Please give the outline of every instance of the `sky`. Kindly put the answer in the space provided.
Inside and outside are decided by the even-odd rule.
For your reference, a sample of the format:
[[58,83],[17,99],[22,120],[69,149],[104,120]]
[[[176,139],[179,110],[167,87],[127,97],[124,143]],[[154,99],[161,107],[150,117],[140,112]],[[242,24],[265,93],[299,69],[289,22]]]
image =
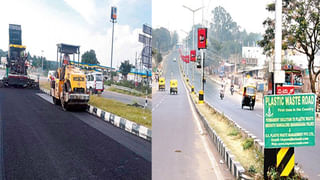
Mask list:
[[22,43],[27,46],[27,51],[34,55],[41,56],[43,51],[43,56],[50,60],[56,60],[56,44],[61,43],[76,45],[80,45],[80,50],[81,54],[91,49],[95,50],[98,59],[101,65],[110,66],[111,52],[112,24],[110,21],[111,6],[116,6],[118,15],[114,30],[114,42],[113,67],[119,67],[122,61],[130,59],[131,64],[135,62],[136,53],[140,54],[143,47],[142,43],[138,42],[138,36],[142,31],[142,25],[145,24],[151,25],[151,0],[53,0],[0,0],[0,49],[8,51],[8,32],[9,24],[20,24],[22,29]]
[[[203,12],[204,22],[205,24],[213,18],[211,13],[214,8],[218,6],[222,6],[230,14],[233,19],[242,29],[246,29],[247,32],[264,33],[264,28],[262,22],[269,16],[275,15],[270,13],[266,10],[266,5],[274,0],[173,0],[152,0],[152,25],[154,29],[160,27],[164,27],[172,31],[176,30],[180,37],[184,38],[186,35],[185,31],[187,32],[191,30],[192,26],[192,19],[193,13],[189,10],[183,7],[183,5],[188,7],[194,10],[201,7],[204,7]],[[195,12],[195,24],[202,23],[202,10],[198,10],[200,11]]]

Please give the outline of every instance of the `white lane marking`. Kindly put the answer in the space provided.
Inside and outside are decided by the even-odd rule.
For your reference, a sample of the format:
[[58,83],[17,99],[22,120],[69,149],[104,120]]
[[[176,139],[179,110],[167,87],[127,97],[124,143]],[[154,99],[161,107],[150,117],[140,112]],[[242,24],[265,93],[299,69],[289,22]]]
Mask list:
[[261,118],[263,117],[259,114],[255,114],[259,117]]
[[[210,160],[211,166],[213,167],[215,174],[218,180],[219,179],[224,179],[220,171],[220,169],[218,170],[219,167],[217,162],[214,156],[210,150],[205,136],[200,136],[201,139],[207,154]],[[187,96],[191,110],[193,115],[196,120],[196,122],[198,129],[201,135],[202,133],[203,135],[203,130],[200,123],[200,120],[197,115],[193,106],[190,98],[188,94],[187,95]],[[186,91],[187,93],[187,89],[185,84],[183,83]]]

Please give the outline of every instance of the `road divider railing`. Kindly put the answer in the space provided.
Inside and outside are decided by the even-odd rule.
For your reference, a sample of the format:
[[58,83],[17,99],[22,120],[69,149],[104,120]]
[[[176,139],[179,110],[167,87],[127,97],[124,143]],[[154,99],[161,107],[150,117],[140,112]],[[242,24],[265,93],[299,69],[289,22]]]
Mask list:
[[[100,119],[113,125],[130,133],[135,135],[148,141],[151,141],[152,139],[152,130],[148,128],[136,123],[121,117],[113,114],[109,112],[101,110],[100,108],[90,105],[88,105],[87,112],[99,118]],[[50,90],[44,89],[45,88],[40,88],[40,90],[49,95],[50,95]]]
[[113,125],[128,132],[136,135],[140,137],[149,141],[151,141],[152,137],[152,133],[151,129],[148,128],[131,121],[108,112],[102,110],[94,106],[90,105],[89,104],[88,112]]

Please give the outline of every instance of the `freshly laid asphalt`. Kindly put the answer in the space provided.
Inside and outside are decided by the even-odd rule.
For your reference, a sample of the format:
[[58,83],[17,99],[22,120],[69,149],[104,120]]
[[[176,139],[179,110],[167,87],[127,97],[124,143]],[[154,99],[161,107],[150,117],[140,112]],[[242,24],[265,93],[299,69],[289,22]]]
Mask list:
[[151,179],[151,143],[131,134],[123,131],[99,119],[84,112],[64,112],[61,107],[53,105],[43,98],[39,96],[40,91],[26,89],[0,88],[0,147],[1,145],[0,157],[0,178],[7,179]]

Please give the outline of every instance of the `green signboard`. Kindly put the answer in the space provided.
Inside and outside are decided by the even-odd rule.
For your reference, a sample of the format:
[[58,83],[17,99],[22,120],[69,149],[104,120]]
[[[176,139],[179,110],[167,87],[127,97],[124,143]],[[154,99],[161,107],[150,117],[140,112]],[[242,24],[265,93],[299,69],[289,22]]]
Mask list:
[[315,146],[315,109],[316,98],[314,94],[298,94],[296,95],[272,95],[264,97],[264,134],[265,148],[295,147],[304,146]]

